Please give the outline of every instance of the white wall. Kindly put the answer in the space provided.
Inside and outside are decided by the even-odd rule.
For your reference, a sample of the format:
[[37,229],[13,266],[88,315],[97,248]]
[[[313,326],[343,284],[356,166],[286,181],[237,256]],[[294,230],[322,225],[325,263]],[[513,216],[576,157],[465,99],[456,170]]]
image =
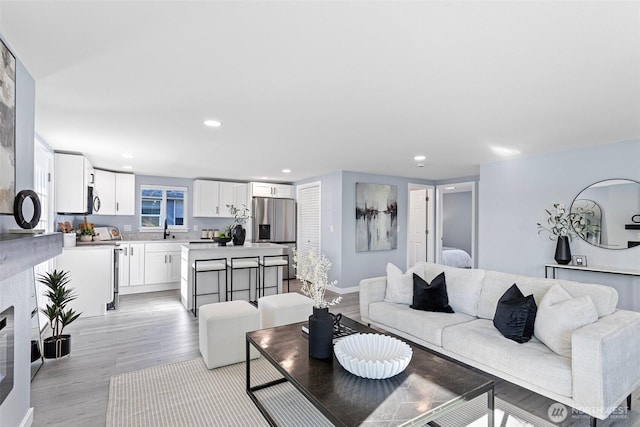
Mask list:
[[[538,235],[536,223],[545,221],[547,216],[544,209],[552,207],[553,203],[563,203],[568,208],[576,195],[591,184],[605,179],[624,178],[640,181],[640,140],[628,141],[557,153],[553,153],[485,164],[480,167],[479,216],[479,268],[517,273],[541,277],[544,273],[544,264],[553,262],[555,243],[543,235]],[[572,254],[586,255],[589,264],[628,269],[640,270],[640,247],[624,250],[607,250],[590,245],[579,239],[574,239],[571,244]],[[640,310],[640,278],[592,273],[577,272],[573,273],[563,273],[559,277],[586,282],[609,284],[615,287],[620,295],[619,307]]]

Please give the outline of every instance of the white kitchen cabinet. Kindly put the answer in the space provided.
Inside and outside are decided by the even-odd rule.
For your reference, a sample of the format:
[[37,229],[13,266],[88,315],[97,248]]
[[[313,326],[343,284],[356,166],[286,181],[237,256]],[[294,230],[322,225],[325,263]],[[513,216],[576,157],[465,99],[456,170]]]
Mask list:
[[69,303],[70,308],[82,313],[81,318],[102,315],[106,314],[106,304],[111,302],[114,297],[114,274],[113,261],[114,247],[110,245],[71,247],[63,248],[62,254],[55,258],[56,269],[69,272],[70,284],[77,294],[77,298]]
[[134,215],[135,203],[135,175],[131,174],[119,173],[101,170],[95,170],[94,200],[94,214],[101,215]]
[[94,199],[94,214],[99,215],[115,215],[116,213],[115,207],[116,199],[116,193],[115,174],[112,172],[96,169],[95,172],[95,180],[93,193]]
[[215,181],[201,180],[194,180],[193,189],[194,189],[193,212],[193,217],[215,217],[219,216],[219,182]]
[[93,175],[93,168],[90,163],[84,156],[77,154],[55,153],[55,198],[56,212],[70,214],[83,214],[87,212],[88,202],[88,187],[93,185],[94,180]]
[[181,243],[153,243],[145,245],[145,256],[144,268],[145,284],[155,284],[175,282],[180,282]]
[[194,180],[194,184],[193,217],[223,217],[228,218],[232,217],[226,205],[242,206],[246,197],[246,184],[234,182],[226,182],[203,180]]
[[115,175],[116,215],[135,215],[135,198],[136,194],[135,189],[135,174],[117,173]]
[[260,197],[283,198],[293,198],[293,185],[267,183],[253,182],[250,183],[251,187],[251,197]]
[[144,285],[145,281],[144,272],[145,274],[145,243],[120,243],[119,245],[119,285],[120,287]]

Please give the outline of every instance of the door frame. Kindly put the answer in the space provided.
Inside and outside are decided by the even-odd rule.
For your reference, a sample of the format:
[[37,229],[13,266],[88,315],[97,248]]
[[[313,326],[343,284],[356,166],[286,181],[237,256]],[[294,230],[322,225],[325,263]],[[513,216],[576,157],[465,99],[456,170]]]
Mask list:
[[428,200],[426,203],[427,207],[427,237],[426,260],[429,262],[435,262],[435,252],[436,248],[435,241],[436,237],[435,228],[435,205],[434,201],[435,189],[435,185],[429,185],[412,183],[408,183],[407,188],[407,225],[406,234],[407,238],[406,249],[406,269],[410,268],[409,263],[409,255],[410,249],[409,236],[411,228],[410,225],[411,206],[410,205],[411,201],[410,192],[414,190],[426,189]]
[[460,182],[436,185],[437,234],[435,252],[436,258],[436,263],[441,263],[443,240],[443,197],[445,193],[472,191],[471,192],[471,255],[470,253],[473,268],[477,268],[476,249],[477,211],[476,201],[477,185],[477,181],[471,181],[467,182]]

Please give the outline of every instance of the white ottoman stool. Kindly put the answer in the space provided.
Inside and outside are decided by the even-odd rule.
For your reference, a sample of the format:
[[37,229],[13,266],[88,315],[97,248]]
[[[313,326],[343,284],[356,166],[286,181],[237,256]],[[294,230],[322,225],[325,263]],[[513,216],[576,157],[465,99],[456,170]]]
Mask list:
[[[260,317],[257,309],[247,301],[239,300],[202,305],[199,310],[199,348],[208,369],[246,361],[246,332],[260,329]],[[259,351],[252,346],[250,354],[251,360],[259,357]]]
[[308,320],[309,316],[313,313],[313,301],[307,297],[297,293],[286,293],[282,294],[271,295],[259,298],[258,303],[258,307],[260,315],[261,328],[269,328]]

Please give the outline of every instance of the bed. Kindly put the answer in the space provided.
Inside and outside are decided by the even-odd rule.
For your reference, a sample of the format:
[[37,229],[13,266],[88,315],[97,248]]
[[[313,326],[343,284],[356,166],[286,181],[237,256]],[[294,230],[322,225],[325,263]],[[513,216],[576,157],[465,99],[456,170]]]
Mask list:
[[463,268],[472,268],[472,260],[469,254],[465,251],[461,249],[450,247],[443,247],[442,252],[441,264],[454,267]]

